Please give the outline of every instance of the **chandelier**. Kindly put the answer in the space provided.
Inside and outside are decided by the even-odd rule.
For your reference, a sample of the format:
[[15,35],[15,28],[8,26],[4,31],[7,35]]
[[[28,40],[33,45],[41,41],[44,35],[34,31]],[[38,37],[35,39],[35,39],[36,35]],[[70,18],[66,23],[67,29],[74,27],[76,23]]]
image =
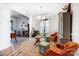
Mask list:
[[38,20],[39,20],[41,21],[39,22],[44,21],[48,20],[48,17],[44,15],[42,15],[42,6],[40,6],[40,15],[35,18]]
[[40,15],[35,18],[41,22],[42,20],[43,22],[43,27],[44,25],[43,29],[44,27],[43,31],[44,37],[46,36],[46,22],[48,19],[49,18],[45,15],[43,15],[42,10],[42,6],[40,6]]

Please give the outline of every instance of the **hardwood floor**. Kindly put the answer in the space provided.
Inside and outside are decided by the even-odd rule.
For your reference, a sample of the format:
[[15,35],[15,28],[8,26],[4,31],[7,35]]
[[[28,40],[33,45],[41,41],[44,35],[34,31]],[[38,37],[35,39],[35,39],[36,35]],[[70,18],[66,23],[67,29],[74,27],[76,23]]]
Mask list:
[[34,41],[36,40],[32,39],[31,40],[25,41],[21,44],[17,47],[19,47],[17,51],[15,53],[9,54],[12,56],[37,56],[41,55],[39,52],[39,47],[36,45],[34,45]]
[[10,47],[4,50],[0,51],[0,56],[7,56],[12,53],[12,48]]
[[[30,38],[30,39],[24,39],[24,40],[20,40],[21,38],[18,39],[18,42],[16,46],[10,47],[2,51],[0,51],[0,56],[44,56],[43,55],[39,53],[39,46],[38,45],[34,45],[35,42],[35,39],[34,38]],[[51,42],[51,44],[55,44]],[[20,40],[20,41],[19,40]]]
[[[40,55],[41,56],[40,52],[39,54],[39,49],[38,45],[34,45],[35,40],[32,38],[30,39],[32,40],[27,40],[25,39],[22,41],[19,41],[15,47],[10,47],[0,52],[0,55],[3,56],[39,56]],[[18,43],[20,42],[20,44]]]

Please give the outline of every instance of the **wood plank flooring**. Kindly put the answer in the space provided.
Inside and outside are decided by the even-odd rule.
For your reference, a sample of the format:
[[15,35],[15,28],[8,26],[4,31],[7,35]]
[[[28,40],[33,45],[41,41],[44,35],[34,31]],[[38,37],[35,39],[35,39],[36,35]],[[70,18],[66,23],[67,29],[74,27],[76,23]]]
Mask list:
[[[25,39],[22,41],[19,41],[17,45],[16,46],[12,48],[13,47],[10,47],[2,51],[0,51],[0,56],[44,56],[40,54],[39,51],[39,46],[38,45],[34,45],[35,39],[33,38],[28,39],[30,40]],[[53,43],[52,43],[50,44],[55,44]],[[20,45],[19,43],[20,42]]]

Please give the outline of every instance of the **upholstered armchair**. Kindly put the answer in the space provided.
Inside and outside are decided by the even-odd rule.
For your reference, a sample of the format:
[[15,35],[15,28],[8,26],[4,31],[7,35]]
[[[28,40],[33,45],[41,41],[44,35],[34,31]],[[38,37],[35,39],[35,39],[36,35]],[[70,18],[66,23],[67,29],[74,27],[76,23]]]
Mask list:
[[56,42],[57,42],[57,36],[58,32],[53,33],[55,34],[51,34],[50,39],[51,41]]
[[79,48],[77,43],[71,42],[67,42],[66,44],[62,44],[58,43],[54,45],[52,45],[47,51],[46,49],[45,56],[73,56],[78,48]]

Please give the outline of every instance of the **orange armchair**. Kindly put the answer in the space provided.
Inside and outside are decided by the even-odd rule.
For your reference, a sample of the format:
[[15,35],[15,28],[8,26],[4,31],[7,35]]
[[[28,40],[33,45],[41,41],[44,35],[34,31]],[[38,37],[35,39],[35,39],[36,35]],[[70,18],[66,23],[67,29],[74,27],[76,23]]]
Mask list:
[[55,32],[53,35],[52,33],[50,38],[53,42],[57,42],[57,36],[58,32]]
[[57,43],[57,44],[52,46],[45,52],[45,56],[73,56],[78,48],[79,48],[77,43],[72,42],[68,42],[65,44],[61,44]]
[[58,43],[54,45],[53,45],[45,52],[45,56],[58,56],[63,55],[61,53],[64,49],[64,45],[62,44],[58,44]]

